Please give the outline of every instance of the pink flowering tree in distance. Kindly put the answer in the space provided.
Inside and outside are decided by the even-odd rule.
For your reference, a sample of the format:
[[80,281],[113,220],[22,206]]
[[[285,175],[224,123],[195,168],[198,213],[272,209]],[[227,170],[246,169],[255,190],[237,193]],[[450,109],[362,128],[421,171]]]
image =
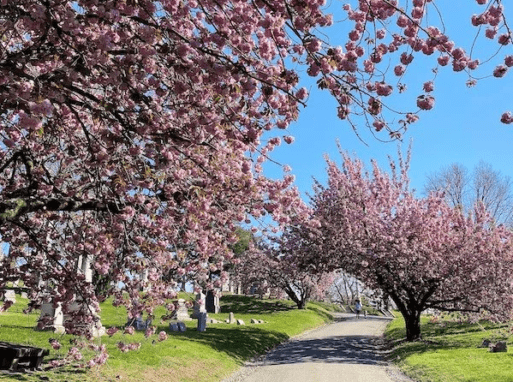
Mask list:
[[[35,307],[47,291],[55,303],[62,303],[65,311],[78,297],[87,307],[82,320],[93,320],[100,299],[113,294],[115,304],[126,304],[130,315],[136,315],[173,296],[173,278],[189,275],[203,283],[233,255],[228,246],[236,241],[235,225],[270,213],[279,224],[290,224],[307,213],[289,173],[277,181],[262,176],[262,164],[282,141],[290,144],[294,138],[285,131],[307,100],[307,90],[299,86],[297,63],[338,101],[338,117],[345,119],[363,115],[370,130],[398,138],[418,117],[418,111],[434,108],[433,83],[429,80],[408,110],[394,110],[384,101],[405,89],[400,80],[417,55],[431,55],[436,68],[451,64],[453,70],[472,72],[480,62],[446,36],[441,19],[433,26],[425,15],[436,8],[433,1],[363,0],[343,5],[349,32],[339,41],[327,42],[318,28],[331,26],[334,18],[325,12],[325,0],[290,1],[134,0],[0,0],[0,234],[9,247],[9,258],[0,269],[0,287],[10,280],[21,279],[32,289]],[[498,48],[511,47],[511,36],[500,1],[476,0],[478,12],[468,20]],[[79,259],[87,256],[96,275],[108,275],[111,281],[96,290],[75,268]],[[513,62],[508,54],[491,72],[496,77],[504,76]],[[512,123],[511,114],[504,113],[503,122]],[[146,277],[136,277],[145,269]]]
[[391,160],[391,173],[385,172],[374,163],[370,172],[366,172],[361,161],[342,153],[342,167],[331,160],[327,160],[329,181],[326,187],[317,185],[313,201],[316,216],[322,227],[301,236],[311,238],[314,250],[307,262],[339,267],[361,279],[367,287],[383,291],[392,298],[405,319],[408,340],[420,339],[420,313],[427,308],[474,313],[486,310],[489,318],[500,320],[511,319],[513,304],[513,257],[511,232],[502,226],[496,226],[484,209],[478,206],[472,216],[465,216],[460,209],[448,206],[441,194],[433,193],[426,198],[418,199],[408,187],[407,164],[401,161],[399,170]]
[[281,250],[284,246],[259,243],[259,245],[253,245],[241,258],[235,269],[238,278],[246,290],[252,286],[257,285],[265,289],[278,289],[284,292],[297,305],[298,309],[305,309],[307,301],[313,298],[318,300],[322,299],[334,281],[333,273],[327,272],[323,273],[315,272],[303,261],[299,258],[303,254],[300,252],[286,253]]

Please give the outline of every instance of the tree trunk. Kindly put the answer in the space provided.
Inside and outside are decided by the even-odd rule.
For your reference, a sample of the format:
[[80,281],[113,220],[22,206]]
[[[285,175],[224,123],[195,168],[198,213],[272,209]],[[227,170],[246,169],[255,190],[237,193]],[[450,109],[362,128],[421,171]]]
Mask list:
[[411,313],[411,312],[406,313],[401,312],[405,320],[406,330],[406,337],[407,341],[412,341],[421,340],[420,314],[422,312],[415,312]]
[[420,340],[421,338],[420,316],[423,309],[423,304],[419,304],[415,301],[403,302],[396,293],[392,292],[386,293],[390,296],[397,306],[403,317],[405,321],[406,331],[406,341],[413,341]]
[[306,305],[306,300],[308,299],[303,299],[297,296],[297,294],[289,287],[285,287],[284,290],[291,300],[295,302],[299,310],[300,309],[305,309]]

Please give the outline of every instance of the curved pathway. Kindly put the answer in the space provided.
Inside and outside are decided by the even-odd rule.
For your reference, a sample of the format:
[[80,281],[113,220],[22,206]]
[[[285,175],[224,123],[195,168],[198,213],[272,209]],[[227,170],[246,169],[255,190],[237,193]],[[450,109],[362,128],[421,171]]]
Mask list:
[[335,322],[312,331],[295,338],[288,342],[277,347],[270,352],[260,361],[248,364],[224,382],[304,382],[340,381],[363,382],[389,382],[410,381],[399,373],[397,369],[389,366],[383,360],[375,343],[383,333],[389,319],[381,317],[371,317],[356,319],[354,315],[344,314],[337,314]]

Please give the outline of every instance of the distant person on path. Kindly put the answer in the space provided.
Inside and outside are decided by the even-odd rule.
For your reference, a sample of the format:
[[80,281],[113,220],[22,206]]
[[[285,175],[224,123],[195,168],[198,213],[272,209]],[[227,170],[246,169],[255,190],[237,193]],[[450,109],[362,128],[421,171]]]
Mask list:
[[359,319],[360,313],[362,309],[362,307],[361,303],[359,299],[357,299],[355,304],[355,308],[356,318]]

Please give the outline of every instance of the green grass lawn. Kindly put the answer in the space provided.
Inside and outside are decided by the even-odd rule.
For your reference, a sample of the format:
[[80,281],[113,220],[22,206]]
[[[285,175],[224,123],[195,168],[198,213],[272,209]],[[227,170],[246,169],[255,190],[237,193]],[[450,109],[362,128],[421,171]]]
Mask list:
[[[11,374],[0,373],[0,380],[5,381],[135,381],[220,381],[241,366],[247,360],[260,354],[293,336],[319,326],[332,319],[330,312],[337,308],[333,305],[318,303],[309,303],[307,310],[298,310],[291,301],[263,300],[251,297],[226,295],[221,298],[221,314],[209,314],[210,317],[223,321],[228,318],[229,312],[234,312],[235,318],[245,320],[246,326],[229,325],[224,323],[208,325],[206,332],[200,333],[196,331],[196,321],[185,322],[188,330],[183,333],[169,332],[167,323],[160,323],[159,317],[164,313],[164,309],[156,309],[154,323],[157,327],[156,335],[146,339],[143,333],[137,332],[132,336],[118,332],[113,337],[104,336],[96,340],[96,344],[105,344],[110,352],[107,364],[100,369],[87,370],[68,367],[51,371]],[[51,332],[34,330],[40,312],[28,314],[22,313],[28,302],[17,295],[17,303],[6,313],[0,314],[0,341],[48,348],[51,354],[45,358],[45,362],[65,355],[71,346],[72,336],[55,334]],[[108,301],[102,304],[102,324],[107,328],[114,326],[122,328],[125,324],[127,316],[124,307],[115,308]],[[123,353],[116,347],[119,340],[126,343],[138,342],[142,344],[139,350]],[[56,338],[64,346],[59,350],[52,350],[49,344],[49,338]],[[163,330],[168,333],[168,339],[161,342],[157,341],[157,334]],[[250,324],[251,318],[265,320],[265,324]]]
[[[404,372],[415,380],[421,382],[513,382],[513,337],[509,325],[484,322],[477,324],[460,323],[455,319],[449,316],[437,322],[430,322],[430,318],[426,316],[422,318],[422,341],[408,342],[401,341],[405,336],[404,320],[400,317],[391,322],[387,329],[386,337],[395,344],[390,357]],[[485,338],[493,342],[500,341],[506,341],[508,345],[508,353],[490,353],[487,348],[479,347]]]

